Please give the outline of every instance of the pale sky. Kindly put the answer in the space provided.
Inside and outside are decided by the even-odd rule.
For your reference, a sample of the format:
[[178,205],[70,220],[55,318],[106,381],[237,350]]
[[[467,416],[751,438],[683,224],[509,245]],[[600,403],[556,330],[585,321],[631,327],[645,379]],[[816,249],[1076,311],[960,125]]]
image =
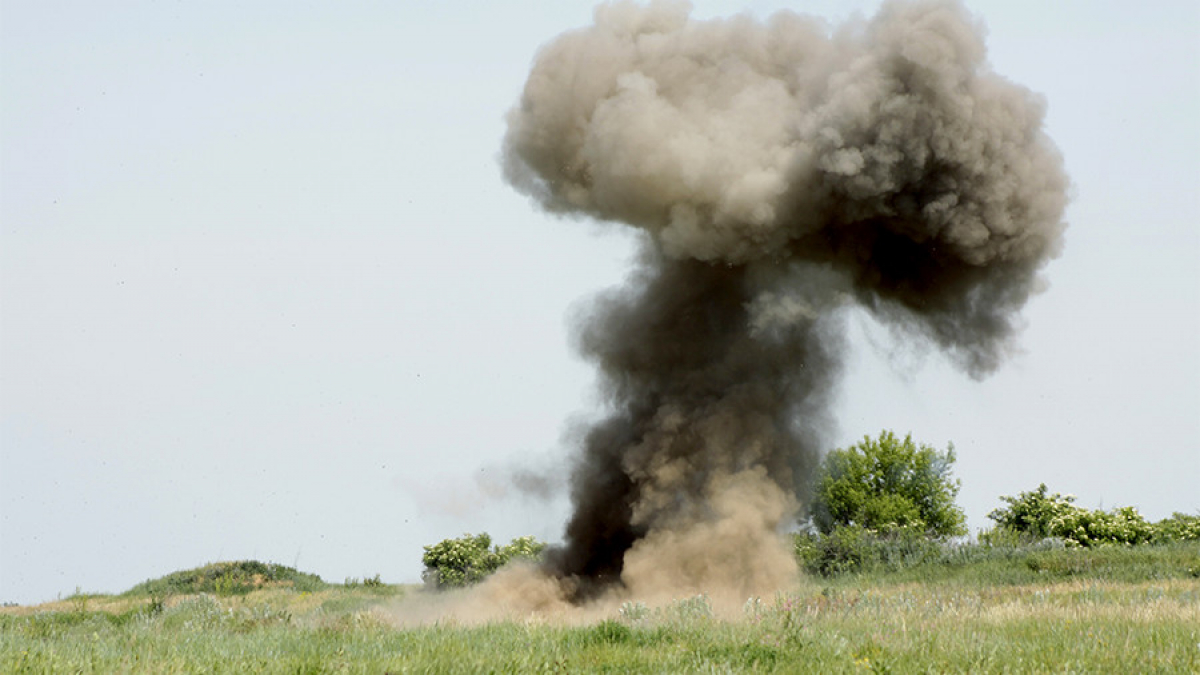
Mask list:
[[[562,494],[542,502],[503,492],[505,467],[555,467],[568,454],[571,423],[597,414],[592,371],[571,350],[570,319],[592,293],[623,282],[634,240],[622,226],[549,218],[503,182],[497,160],[507,110],[516,102],[537,48],[562,31],[590,23],[591,2],[4,2],[0,16],[0,601],[31,603],[81,590],[116,593],[152,577],[214,561],[251,558],[293,565],[331,581],[379,574],[389,583],[419,580],[421,546],[470,531],[557,541],[569,509]],[[962,505],[975,532],[1003,496],[1045,484],[1089,507],[1137,506],[1149,519],[1200,511],[1200,7],[1190,0],[1147,3],[974,0],[966,4],[987,25],[989,60],[996,71],[1047,98],[1047,132],[1060,147],[1073,185],[1064,254],[1045,270],[1049,288],[1026,307],[1021,351],[988,380],[972,381],[936,352],[914,353],[862,315],[853,320],[848,375],[839,390],[837,447],[886,428],[938,447],[955,444]],[[771,2],[696,1],[696,19],[788,9],[838,20],[878,2]]]

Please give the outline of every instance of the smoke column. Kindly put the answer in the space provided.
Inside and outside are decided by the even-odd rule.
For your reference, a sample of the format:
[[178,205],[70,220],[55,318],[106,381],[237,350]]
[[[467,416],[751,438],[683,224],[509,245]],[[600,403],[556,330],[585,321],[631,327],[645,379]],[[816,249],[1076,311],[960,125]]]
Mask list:
[[624,287],[600,296],[576,335],[582,353],[599,367],[607,417],[582,432],[572,480],[573,515],[548,567],[577,602],[614,585],[637,589],[733,582],[742,590],[781,585],[796,570],[776,531],[797,512],[831,426],[830,399],[838,380],[844,350],[841,307],[858,304],[900,335],[936,345],[976,379],[996,369],[1013,346],[1018,311],[1041,284],[1038,272],[1061,248],[1067,181],[1059,153],[1042,131],[1043,100],[989,70],[979,24],[954,2],[890,2],[869,20],[855,20],[831,30],[818,20],[783,11],[765,19],[691,20],[687,3],[616,3],[597,7],[593,26],[561,35],[539,52],[518,105],[509,114],[503,157],[506,180],[550,213],[622,222],[647,234],[639,263]]

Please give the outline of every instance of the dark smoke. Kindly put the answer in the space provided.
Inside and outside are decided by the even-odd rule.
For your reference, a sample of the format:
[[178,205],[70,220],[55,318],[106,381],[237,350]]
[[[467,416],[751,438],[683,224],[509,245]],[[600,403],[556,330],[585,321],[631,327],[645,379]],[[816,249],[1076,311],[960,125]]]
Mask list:
[[839,376],[843,347],[840,308],[855,303],[904,333],[940,346],[974,378],[996,369],[1014,343],[1016,314],[1039,285],[1038,271],[1060,250],[1067,183],[1059,153],[1041,130],[1044,105],[1037,96],[990,71],[979,28],[959,4],[944,2],[892,2],[869,21],[853,21],[830,32],[816,20],[781,11],[761,23],[745,16],[719,21],[690,21],[686,3],[608,4],[596,9],[594,26],[563,35],[541,50],[510,122],[504,148],[506,178],[550,212],[624,222],[649,234],[640,265],[626,286],[600,298],[578,334],[581,351],[600,367],[609,415],[584,433],[573,479],[574,513],[550,565],[555,575],[572,581],[576,599],[616,581],[637,585],[630,568],[658,567],[702,582],[714,571],[679,555],[707,557],[735,578],[761,562],[764,543],[800,502],[830,425],[829,401]]

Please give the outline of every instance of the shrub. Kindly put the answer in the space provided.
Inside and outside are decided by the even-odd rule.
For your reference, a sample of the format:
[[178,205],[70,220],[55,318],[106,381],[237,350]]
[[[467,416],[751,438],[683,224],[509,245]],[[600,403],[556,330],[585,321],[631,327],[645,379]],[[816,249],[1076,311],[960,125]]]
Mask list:
[[988,518],[996,522],[998,527],[1035,538],[1042,538],[1052,536],[1051,525],[1054,520],[1068,514],[1073,509],[1077,509],[1071,504],[1075,499],[1074,495],[1047,494],[1047,487],[1043,482],[1036,490],[1020,493],[1017,497],[1001,496],[1001,501],[1006,502],[1009,506],[996,509],[988,514]]
[[1149,542],[1152,536],[1152,526],[1132,507],[1119,507],[1110,512],[1073,507],[1055,518],[1050,525],[1051,533],[1066,540],[1070,544],[1089,546],[1103,543],[1138,544]]
[[1165,543],[1200,540],[1200,515],[1190,515],[1177,512],[1170,517],[1159,521],[1153,525],[1153,539],[1155,543]]
[[1069,546],[1092,546],[1102,544],[1120,544],[1167,543],[1200,539],[1200,517],[1178,513],[1157,523],[1150,523],[1133,507],[1120,507],[1107,511],[1086,509],[1073,504],[1074,495],[1048,494],[1044,483],[1035,490],[1021,493],[1017,497],[1004,496],[1000,499],[1009,505],[992,511],[988,517],[997,523],[996,528],[981,535],[981,541],[990,544],[1010,540],[1014,535],[1019,539],[1060,538]]
[[428,584],[437,588],[460,587],[477,583],[512,560],[519,558],[535,559],[540,556],[546,545],[531,536],[517,537],[504,547],[493,547],[490,535],[483,533],[477,535],[466,534],[458,539],[448,539],[434,545],[424,547],[422,561],[426,568],[421,577]]
[[795,553],[802,568],[812,573],[826,576],[870,570],[885,570],[892,571],[937,560],[943,555],[943,548],[940,542],[927,536],[923,532],[911,529],[892,529],[882,534],[854,525],[836,528],[831,534],[805,533],[795,535]]
[[506,546],[499,548],[496,552],[501,566],[514,559],[521,558],[535,560],[539,558],[547,545],[530,535],[515,538]]

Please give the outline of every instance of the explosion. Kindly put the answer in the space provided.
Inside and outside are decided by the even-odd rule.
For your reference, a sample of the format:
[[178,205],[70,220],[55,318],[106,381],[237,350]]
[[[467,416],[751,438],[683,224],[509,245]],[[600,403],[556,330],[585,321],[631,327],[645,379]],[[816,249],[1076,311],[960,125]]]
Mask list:
[[993,72],[986,62],[981,27],[955,2],[889,2],[869,20],[853,20],[830,30],[821,21],[784,11],[765,19],[691,20],[687,3],[614,3],[596,8],[593,26],[561,35],[539,52],[519,102],[509,115],[503,158],[506,180],[550,213],[624,223],[645,233],[639,263],[624,286],[600,296],[578,330],[579,350],[599,368],[606,416],[583,433],[572,471],[572,514],[561,546],[545,563],[570,600],[579,603],[617,586],[636,593],[725,587],[747,595],[781,588],[797,570],[777,531],[796,514],[833,423],[830,404],[842,365],[845,307],[857,305],[905,337],[935,344],[976,379],[996,370],[1014,344],[1019,309],[1042,284],[1038,271],[1061,250],[1068,183],[1058,151],[1042,130],[1043,100]]

